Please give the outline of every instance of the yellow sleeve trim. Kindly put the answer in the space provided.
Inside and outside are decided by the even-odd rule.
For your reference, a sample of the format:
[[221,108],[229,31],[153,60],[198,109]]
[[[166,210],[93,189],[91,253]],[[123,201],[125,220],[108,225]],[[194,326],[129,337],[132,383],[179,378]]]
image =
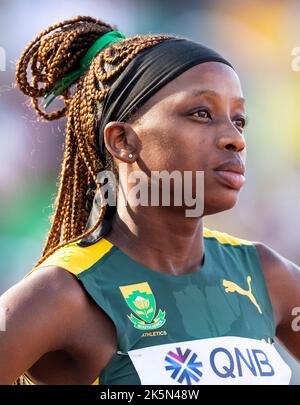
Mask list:
[[[37,385],[34,383],[33,382],[25,373],[22,375],[28,384],[29,385]],[[100,385],[100,381],[99,377],[90,385]]]
[[204,227],[203,233],[204,237],[213,238],[217,239],[221,244],[242,245],[253,245],[253,242],[235,237],[223,232],[207,229],[209,228]]
[[24,373],[23,376],[25,380],[28,384],[29,385],[35,385],[31,379]]
[[99,377],[91,384],[94,385],[100,385],[100,381]]
[[78,246],[77,242],[70,243],[62,247],[55,252],[38,266],[30,271],[26,276],[28,276],[32,272],[39,268],[50,266],[61,267],[76,275],[80,273],[89,268],[105,255],[113,246],[107,239],[102,239],[91,246],[85,247]]

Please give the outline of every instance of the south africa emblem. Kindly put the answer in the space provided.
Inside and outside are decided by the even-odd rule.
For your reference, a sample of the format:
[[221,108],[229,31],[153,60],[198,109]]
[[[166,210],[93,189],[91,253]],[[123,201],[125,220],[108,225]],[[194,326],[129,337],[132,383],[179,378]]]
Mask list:
[[124,298],[127,304],[134,314],[127,315],[130,320],[133,324],[136,329],[143,330],[150,330],[157,329],[164,325],[166,321],[165,316],[165,312],[160,309],[156,314],[156,303],[155,298],[149,285],[147,282],[141,283],[119,287]]

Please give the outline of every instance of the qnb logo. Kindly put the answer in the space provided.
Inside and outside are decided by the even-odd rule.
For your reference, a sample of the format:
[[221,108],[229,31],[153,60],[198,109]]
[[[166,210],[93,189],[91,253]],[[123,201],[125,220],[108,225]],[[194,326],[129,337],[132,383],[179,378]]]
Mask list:
[[274,376],[275,372],[273,366],[272,366],[268,357],[265,352],[259,349],[247,349],[243,351],[235,347],[233,351],[228,350],[222,347],[217,347],[210,354],[209,362],[212,370],[219,377],[224,379],[229,378],[243,377],[246,371],[250,372],[253,376],[270,377]]
[[189,349],[185,350],[183,355],[181,348],[176,348],[176,352],[169,351],[164,360],[169,364],[164,367],[168,371],[172,371],[171,378],[177,381],[181,384],[192,385],[192,380],[197,384],[202,376],[202,372],[200,370],[203,366],[201,361],[197,361],[198,356]]

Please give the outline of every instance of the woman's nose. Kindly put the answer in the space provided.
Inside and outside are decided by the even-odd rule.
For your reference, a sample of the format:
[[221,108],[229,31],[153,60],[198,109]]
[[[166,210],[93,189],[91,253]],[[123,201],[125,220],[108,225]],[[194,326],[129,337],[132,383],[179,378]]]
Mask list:
[[244,150],[246,146],[245,138],[244,138],[243,134],[239,132],[239,130],[235,127],[228,128],[227,129],[218,139],[218,147],[221,149],[225,149],[233,151],[240,152]]

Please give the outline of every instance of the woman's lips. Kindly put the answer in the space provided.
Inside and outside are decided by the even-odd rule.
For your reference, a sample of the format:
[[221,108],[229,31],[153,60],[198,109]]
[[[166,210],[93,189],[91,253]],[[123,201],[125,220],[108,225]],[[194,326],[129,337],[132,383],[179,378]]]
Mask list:
[[234,189],[238,190],[243,187],[244,183],[245,183],[245,179],[244,175],[234,172],[230,171],[216,170],[213,172],[215,173],[218,180],[225,185],[226,185]]

